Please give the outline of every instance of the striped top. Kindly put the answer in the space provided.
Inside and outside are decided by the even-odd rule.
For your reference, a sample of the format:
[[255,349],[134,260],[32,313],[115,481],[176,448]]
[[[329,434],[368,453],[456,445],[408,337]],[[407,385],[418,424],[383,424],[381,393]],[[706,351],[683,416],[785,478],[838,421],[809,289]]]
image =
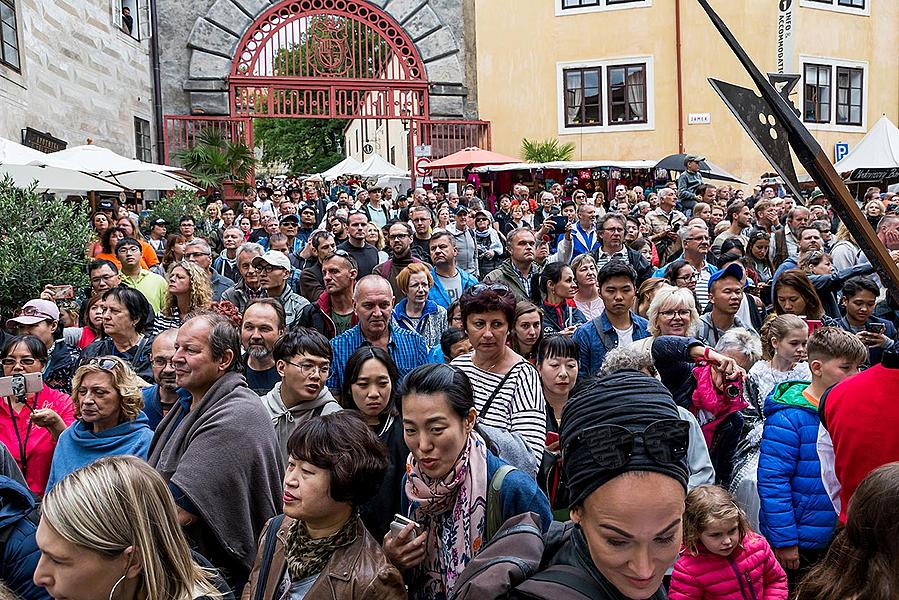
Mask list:
[[525,360],[513,366],[514,372],[505,382],[490,406],[488,414],[481,414],[482,408],[500,383],[504,376],[480,369],[474,365],[472,352],[460,356],[452,361],[451,365],[459,368],[469,377],[473,388],[475,405],[479,413],[478,418],[484,425],[519,434],[533,451],[539,461],[542,457],[546,441],[546,418],[544,394],[537,370]]

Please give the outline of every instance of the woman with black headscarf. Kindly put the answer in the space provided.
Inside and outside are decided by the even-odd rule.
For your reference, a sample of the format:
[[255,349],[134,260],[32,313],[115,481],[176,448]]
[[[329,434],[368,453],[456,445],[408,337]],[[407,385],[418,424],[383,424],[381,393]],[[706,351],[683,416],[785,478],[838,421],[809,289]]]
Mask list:
[[565,474],[569,486],[572,524],[567,525],[557,539],[546,539],[547,548],[556,552],[543,560],[548,567],[513,590],[513,598],[620,600],[663,600],[666,596],[661,583],[667,570],[676,560],[682,537],[682,518],[688,478],[686,457],[690,425],[680,418],[670,393],[658,380],[636,371],[626,370],[583,384],[565,406],[560,434]]

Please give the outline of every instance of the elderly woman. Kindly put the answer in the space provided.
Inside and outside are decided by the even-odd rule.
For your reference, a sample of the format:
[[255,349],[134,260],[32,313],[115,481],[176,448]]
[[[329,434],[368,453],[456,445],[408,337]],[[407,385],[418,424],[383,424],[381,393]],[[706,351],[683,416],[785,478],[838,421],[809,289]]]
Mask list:
[[514,589],[511,598],[545,599],[580,598],[607,600],[666,598],[662,580],[677,556],[682,536],[682,519],[688,479],[687,455],[690,424],[681,420],[669,392],[653,377],[634,371],[621,371],[581,386],[569,403],[560,433],[560,442],[565,458],[563,467],[570,494],[571,524],[565,527],[558,544],[550,549],[543,571]]
[[82,364],[92,358],[111,355],[124,359],[139,376],[146,381],[152,383],[153,378],[150,360],[150,350],[154,336],[145,332],[152,310],[151,306],[142,293],[132,288],[120,286],[108,290],[103,296],[103,321],[106,337],[95,341],[86,347],[82,353]]
[[72,396],[77,420],[60,435],[51,468],[47,486],[48,490],[64,477],[77,469],[105,456],[122,455],[133,455],[146,459],[153,433],[148,420],[142,411],[143,405],[142,389],[145,385],[126,362],[110,355],[89,360],[76,371],[73,381],[74,392]]
[[429,349],[439,344],[441,336],[448,326],[446,309],[429,299],[428,295],[434,283],[430,268],[424,263],[413,263],[402,269],[396,278],[397,284],[404,297],[395,307],[393,313],[394,318],[399,325],[407,330],[419,333],[424,339]]
[[16,316],[6,322],[7,329],[21,335],[31,335],[40,339],[47,348],[48,360],[42,373],[44,382],[50,387],[57,389],[67,394],[71,393],[71,379],[80,360],[80,351],[65,341],[60,311],[55,302],[42,299],[35,299],[28,302],[17,312]]
[[[43,384],[38,392],[18,397],[14,396],[0,398],[0,441],[7,447],[25,478],[31,492],[38,496],[43,495],[50,472],[51,462],[58,438],[74,419],[73,403],[68,395]],[[40,339],[34,336],[10,338],[0,352],[0,363],[5,377],[30,374],[40,374],[47,364],[48,357],[46,347]]]
[[532,451],[537,460],[541,459],[545,445],[546,422],[545,403],[539,376],[535,368],[520,355],[505,344],[515,318],[516,302],[514,294],[503,284],[478,284],[465,293],[460,300],[463,322],[473,348],[472,352],[456,358],[451,364],[462,370],[470,379],[474,393],[474,401],[483,424],[520,436]]
[[42,554],[33,578],[36,584],[43,587],[53,598],[137,600],[155,598],[174,600],[218,600],[231,597],[228,588],[201,557],[194,557],[178,522],[175,503],[162,477],[144,461],[135,457],[117,456],[101,459],[76,471],[58,483],[44,498],[36,540]]
[[495,455],[479,432],[477,411],[472,399],[478,397],[470,380],[463,372],[451,366],[431,364],[414,369],[405,379],[401,410],[405,440],[410,450],[405,476],[402,513],[414,521],[398,532],[391,531],[384,539],[384,550],[393,564],[406,572],[410,599],[435,600],[450,597],[459,575],[497,531],[501,524],[515,515],[531,512],[539,514],[544,532],[553,519],[547,500],[532,478],[518,470],[513,470]]
[[685,337],[694,334],[699,324],[699,315],[695,305],[695,296],[686,288],[663,285],[657,291],[647,311],[648,327],[651,337],[632,342],[631,346],[642,351],[649,352],[655,339],[660,336],[678,336]]
[[366,529],[359,515],[359,507],[373,497],[384,476],[387,464],[386,450],[357,412],[342,411],[304,421],[298,425],[288,441],[289,456],[284,479],[283,514],[270,520],[259,542],[259,548],[249,582],[244,589],[242,599],[263,598],[314,598],[340,600],[377,598],[387,600],[406,598],[402,576],[387,559],[379,544]]
[[605,308],[597,286],[597,275],[598,271],[595,258],[589,253],[585,253],[576,257],[571,263],[571,267],[574,273],[576,285],[576,292],[574,296],[574,300],[577,307],[583,314],[587,320],[599,317]]
[[178,328],[181,324],[182,318],[196,310],[208,308],[211,304],[213,295],[209,275],[195,263],[183,260],[174,263],[169,267],[166,278],[168,282],[168,287],[162,312],[155,317],[151,333],[155,335],[167,329]]

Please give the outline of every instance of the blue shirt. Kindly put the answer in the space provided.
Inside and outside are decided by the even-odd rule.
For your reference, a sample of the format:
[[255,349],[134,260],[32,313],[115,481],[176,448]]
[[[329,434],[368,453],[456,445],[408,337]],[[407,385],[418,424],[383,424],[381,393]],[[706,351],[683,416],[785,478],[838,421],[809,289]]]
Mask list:
[[[388,352],[396,364],[401,381],[412,370],[428,362],[428,350],[423,337],[417,333],[405,330],[391,323],[390,328],[390,339],[388,343]],[[333,390],[339,390],[342,385],[345,366],[350,356],[359,348],[365,345],[370,345],[363,337],[360,325],[357,325],[342,334],[333,338],[330,342],[333,354],[332,363],[333,369],[326,385]]]
[[[604,310],[599,318],[603,332],[598,331],[596,325],[596,319],[589,321],[577,328],[572,339],[579,345],[579,377],[595,376],[602,365],[606,353],[618,346],[618,335],[608,318]],[[630,315],[632,324],[632,342],[650,337],[647,320],[631,311]]]

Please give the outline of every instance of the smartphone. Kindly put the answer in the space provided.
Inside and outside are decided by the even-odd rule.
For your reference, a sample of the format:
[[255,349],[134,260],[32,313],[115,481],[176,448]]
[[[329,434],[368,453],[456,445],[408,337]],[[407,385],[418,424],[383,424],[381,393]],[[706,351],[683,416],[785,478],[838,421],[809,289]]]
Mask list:
[[390,531],[397,537],[408,524],[413,525],[413,537],[417,537],[421,532],[421,526],[417,523],[406,517],[400,514],[395,514],[393,520],[390,525]]
[[559,441],[559,435],[557,432],[553,432],[547,431],[546,434],[546,440],[545,444],[547,447]]
[[808,328],[808,332],[811,336],[815,331],[823,326],[823,322],[820,320],[813,320],[807,319],[806,321]]
[[884,323],[865,323],[865,331],[882,335],[885,334],[886,328]]
[[20,397],[35,393],[40,392],[43,387],[43,383],[41,373],[28,373],[4,377],[0,377],[0,397]]
[[550,218],[552,219],[554,225],[552,231],[553,236],[557,236],[565,233],[566,226],[568,225],[567,217],[563,216],[554,216]]
[[74,298],[74,290],[72,285],[55,285],[50,287],[54,300],[66,300]]

